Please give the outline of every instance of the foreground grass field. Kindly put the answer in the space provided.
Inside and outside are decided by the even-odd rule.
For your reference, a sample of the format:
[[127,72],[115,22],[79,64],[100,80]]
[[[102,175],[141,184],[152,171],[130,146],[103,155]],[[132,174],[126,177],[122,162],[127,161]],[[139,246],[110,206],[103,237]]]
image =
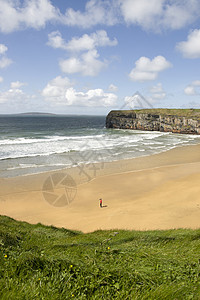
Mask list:
[[98,231],[89,234],[40,225],[32,225],[22,222],[18,222],[8,217],[0,216],[0,295],[0,299],[101,299],[200,299],[200,230],[178,230],[137,232],[139,231]]

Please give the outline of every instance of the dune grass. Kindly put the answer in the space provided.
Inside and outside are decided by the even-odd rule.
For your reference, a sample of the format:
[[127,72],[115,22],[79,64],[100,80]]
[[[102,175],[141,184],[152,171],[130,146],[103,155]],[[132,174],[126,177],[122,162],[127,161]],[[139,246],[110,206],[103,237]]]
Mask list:
[[200,299],[200,230],[189,230],[185,229],[162,231],[147,231],[143,232],[119,230],[101,231],[86,234],[61,228],[61,230],[52,226],[45,226],[41,224],[33,225],[23,222],[19,222],[4,216],[0,216],[0,299],[102,299]]

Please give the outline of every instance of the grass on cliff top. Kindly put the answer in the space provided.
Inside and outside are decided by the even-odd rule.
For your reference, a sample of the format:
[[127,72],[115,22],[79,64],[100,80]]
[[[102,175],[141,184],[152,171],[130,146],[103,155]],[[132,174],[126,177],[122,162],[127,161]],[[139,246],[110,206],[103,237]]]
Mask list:
[[188,230],[148,231],[144,232],[119,230],[101,231],[86,234],[61,228],[61,230],[52,226],[33,225],[23,222],[19,222],[7,217],[1,216],[0,221],[0,299],[30,299],[46,299],[50,300],[63,299],[150,299],[199,299],[200,291],[200,230]]
[[120,110],[112,111],[110,112],[117,113],[129,114],[133,112],[136,113],[147,113],[157,115],[167,116],[171,116],[184,117],[193,119],[198,120],[200,120],[200,109],[142,109],[138,110]]

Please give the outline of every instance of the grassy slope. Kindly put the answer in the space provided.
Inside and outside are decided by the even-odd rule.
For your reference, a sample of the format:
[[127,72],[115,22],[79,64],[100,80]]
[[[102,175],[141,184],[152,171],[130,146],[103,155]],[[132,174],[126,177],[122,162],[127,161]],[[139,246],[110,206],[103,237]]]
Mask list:
[[9,217],[0,216],[0,246],[1,250],[0,257],[0,299],[105,299],[199,299],[200,291],[200,230],[179,230],[138,232],[134,231],[108,231],[98,231],[88,234],[44,226],[40,224],[32,225],[22,222],[17,222]]
[[114,111],[114,110],[111,112],[117,113],[130,114],[130,112],[143,113],[155,114],[165,116],[171,116],[184,117],[190,119],[200,120],[200,109],[143,109],[139,110],[118,110]]

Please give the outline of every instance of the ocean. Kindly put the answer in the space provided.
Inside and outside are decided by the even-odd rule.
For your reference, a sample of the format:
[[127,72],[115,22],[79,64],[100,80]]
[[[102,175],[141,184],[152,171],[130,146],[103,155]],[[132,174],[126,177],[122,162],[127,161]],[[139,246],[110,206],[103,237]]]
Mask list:
[[146,155],[150,155],[168,150],[178,146],[197,144],[200,143],[200,136],[194,135],[188,135],[157,132],[138,131],[132,130],[110,129],[105,129],[105,116],[87,116],[41,115],[34,116],[20,115],[0,115],[0,177],[14,177],[16,176],[74,167],[81,164],[99,162],[113,161],[132,158]]

